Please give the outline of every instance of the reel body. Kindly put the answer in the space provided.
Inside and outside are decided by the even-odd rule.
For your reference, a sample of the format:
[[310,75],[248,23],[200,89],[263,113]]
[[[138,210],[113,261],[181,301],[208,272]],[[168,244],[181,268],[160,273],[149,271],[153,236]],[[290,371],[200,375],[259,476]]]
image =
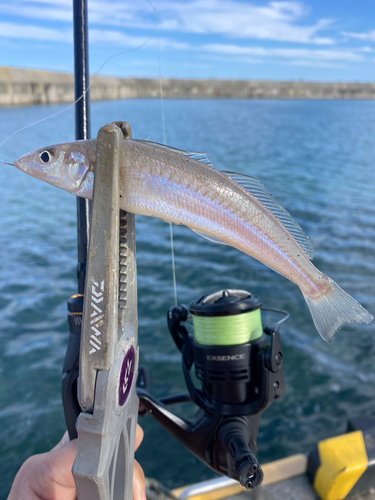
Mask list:
[[[137,392],[140,400],[140,414],[148,411],[159,424],[204,463],[217,472],[237,480],[248,490],[260,485],[263,479],[263,472],[256,458],[257,448],[256,444],[261,414],[273,401],[285,394],[285,385],[282,368],[282,352],[278,322],[263,330],[260,315],[261,301],[246,291],[226,290],[202,298],[190,306],[194,324],[194,335],[188,333],[184,323],[188,319],[189,311],[186,306],[173,306],[168,313],[168,325],[171,335],[182,355],[183,372],[189,394],[156,400],[147,391],[147,370],[142,366],[139,373]],[[191,400],[199,407],[193,419],[185,420],[169,411],[167,405]],[[195,386],[191,373],[194,365],[196,378],[202,383],[200,388]],[[221,317],[226,320],[224,327],[220,322]],[[229,318],[236,318],[233,323]]]

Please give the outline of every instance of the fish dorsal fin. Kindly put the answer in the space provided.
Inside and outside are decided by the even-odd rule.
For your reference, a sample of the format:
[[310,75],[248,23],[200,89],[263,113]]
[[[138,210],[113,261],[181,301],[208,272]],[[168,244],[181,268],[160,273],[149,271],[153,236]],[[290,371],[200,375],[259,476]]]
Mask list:
[[273,197],[265,188],[261,182],[255,178],[243,174],[226,171],[221,171],[234,181],[245,189],[262,203],[267,209],[271,211],[276,218],[285,226],[303,249],[311,260],[314,258],[314,249],[310,240],[296,221],[292,217]]
[[143,142],[169,152],[175,153],[195,160],[205,164],[212,167],[213,165],[210,159],[206,153],[188,151],[182,150],[158,143],[150,141],[142,141],[140,140],[136,142]]

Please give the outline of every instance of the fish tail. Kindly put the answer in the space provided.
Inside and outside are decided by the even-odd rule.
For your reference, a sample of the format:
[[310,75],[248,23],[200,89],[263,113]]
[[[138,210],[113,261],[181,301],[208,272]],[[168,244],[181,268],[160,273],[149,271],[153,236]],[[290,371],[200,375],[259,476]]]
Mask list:
[[315,325],[322,338],[328,343],[332,343],[339,330],[347,323],[369,323],[375,318],[354,299],[337,285],[332,279],[327,278],[331,286],[329,290],[319,297],[313,299],[303,294],[309,308]]

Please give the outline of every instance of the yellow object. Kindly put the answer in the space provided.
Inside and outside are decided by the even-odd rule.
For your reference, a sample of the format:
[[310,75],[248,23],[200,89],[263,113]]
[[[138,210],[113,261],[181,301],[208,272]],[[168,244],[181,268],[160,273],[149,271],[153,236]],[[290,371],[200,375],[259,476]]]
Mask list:
[[368,467],[368,458],[362,432],[357,431],[322,441],[318,445],[319,455],[321,464],[317,471],[314,482],[314,488],[319,495],[324,500],[343,500],[351,490]]

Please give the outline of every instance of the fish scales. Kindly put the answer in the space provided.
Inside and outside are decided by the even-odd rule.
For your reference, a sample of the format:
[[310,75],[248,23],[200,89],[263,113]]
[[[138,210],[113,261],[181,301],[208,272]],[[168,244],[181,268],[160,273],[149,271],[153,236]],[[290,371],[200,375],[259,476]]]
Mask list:
[[[344,291],[330,278],[318,270],[311,262],[312,248],[302,230],[256,179],[239,174],[221,172],[202,162],[192,158],[192,154],[147,141],[127,139],[123,141],[120,174],[121,208],[132,213],[160,218],[168,222],[185,225],[204,236],[232,246],[257,259],[299,286],[310,310],[315,326],[324,340],[332,342],[335,335],[344,324],[352,322],[368,323],[374,318],[359,303]],[[55,145],[28,153],[13,163],[18,169],[78,196],[92,198],[95,167],[96,139]]]

